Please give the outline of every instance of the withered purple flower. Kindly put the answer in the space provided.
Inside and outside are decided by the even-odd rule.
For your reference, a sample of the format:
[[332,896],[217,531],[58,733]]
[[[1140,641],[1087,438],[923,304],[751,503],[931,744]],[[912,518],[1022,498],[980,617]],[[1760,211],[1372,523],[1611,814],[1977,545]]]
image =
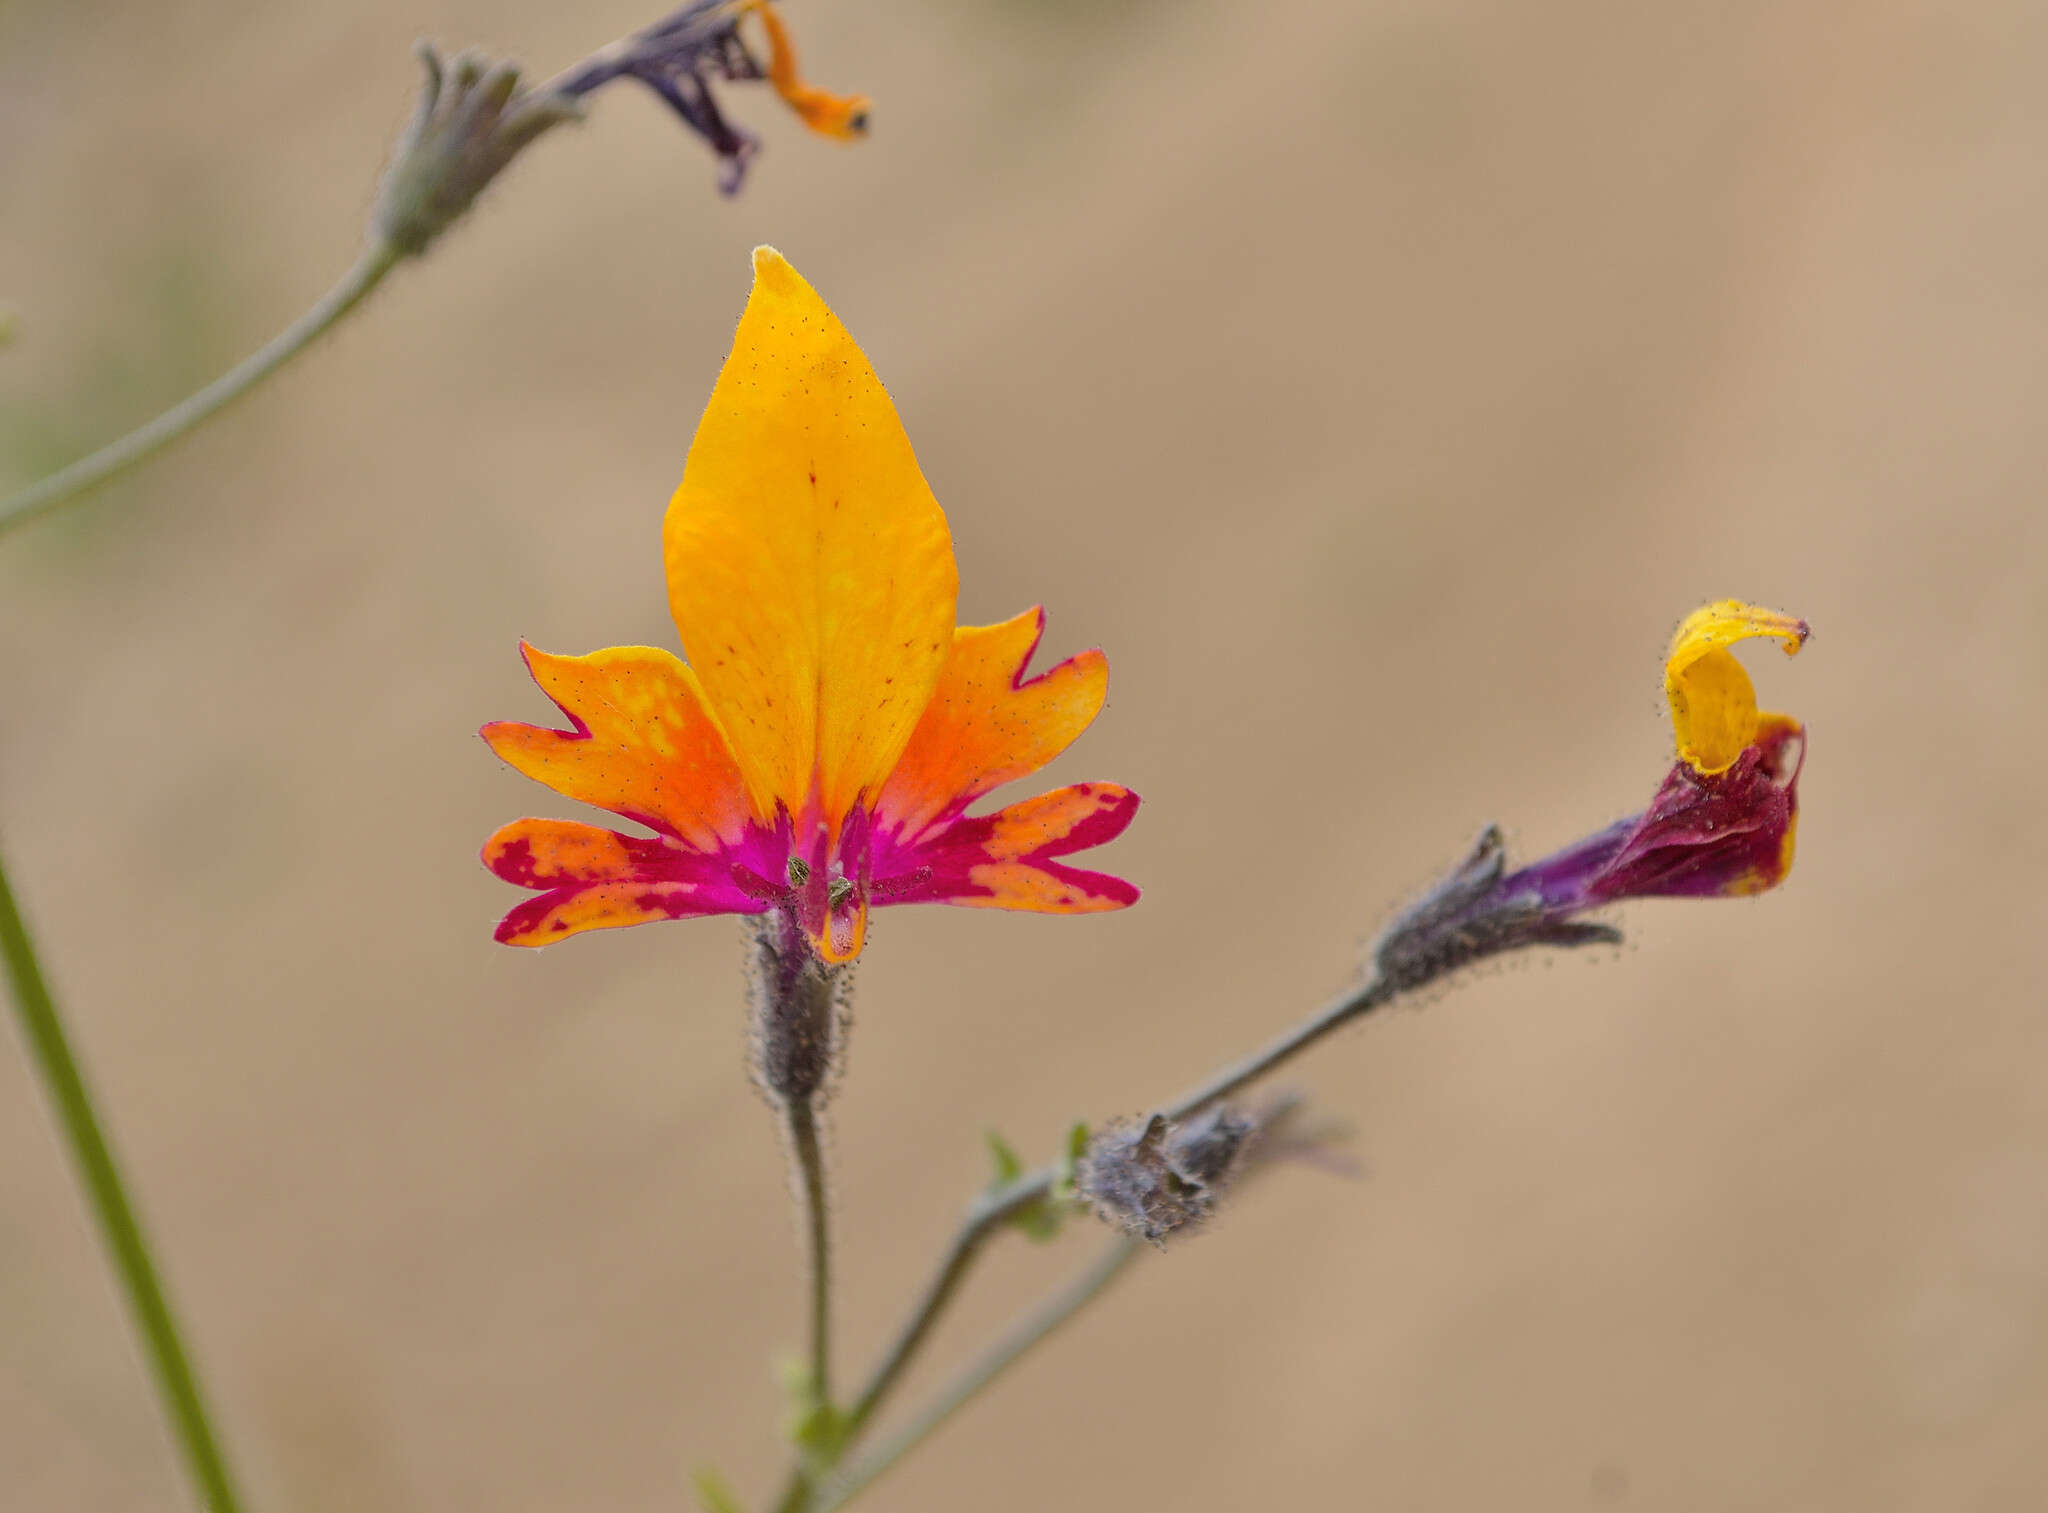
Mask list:
[[[813,86],[802,79],[789,32],[768,0],[694,0],[661,21],[595,55],[555,86],[560,95],[578,99],[616,78],[633,78],[648,88],[713,149],[719,160],[719,188],[728,195],[738,190],[758,139],[727,120],[712,87],[714,81],[766,81],[811,130],[844,142],[866,134],[871,104],[865,95],[840,96]],[[769,48],[765,65],[752,54],[740,32],[740,25],[750,15],[759,19]]]
[[[694,0],[662,20],[599,51],[545,84],[524,85],[518,67],[465,52],[446,62],[430,44],[419,44],[425,76],[413,120],[398,145],[378,196],[373,218],[379,240],[400,256],[418,256],[469,210],[483,190],[531,143],[559,124],[582,118],[585,98],[616,79],[633,78],[656,94],[718,156],[720,190],[736,193],[758,141],[726,118],[713,90],[714,81],[765,81],[811,130],[841,141],[857,139],[867,130],[870,106],[866,96],[840,96],[808,84],[801,76],[788,31],[768,0]],[[749,16],[758,19],[769,49],[765,65],[750,51],[740,29]]]

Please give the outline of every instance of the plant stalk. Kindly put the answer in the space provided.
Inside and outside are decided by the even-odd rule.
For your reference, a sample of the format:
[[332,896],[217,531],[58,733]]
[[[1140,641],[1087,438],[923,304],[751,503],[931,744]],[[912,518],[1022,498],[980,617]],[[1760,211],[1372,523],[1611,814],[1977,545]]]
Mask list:
[[0,535],[19,526],[100,485],[186,434],[264,381],[352,311],[379,285],[403,255],[382,239],[372,241],[346,275],[286,329],[225,374],[127,435],[0,501]]
[[830,1221],[826,1177],[815,1106],[808,1100],[790,1100],[787,1111],[787,1124],[796,1172],[796,1185],[807,1254],[809,1289],[809,1337],[807,1355],[811,1390],[817,1403],[831,1405],[831,1264]]
[[[1003,1224],[1049,1196],[1059,1175],[1055,1166],[1043,1166],[976,1198],[906,1323],[848,1412],[848,1434],[856,1436],[887,1398],[963,1280],[983,1245]],[[1259,1080],[1328,1034],[1391,1000],[1397,990],[1376,976],[1333,1000],[1316,1014],[1250,1056],[1223,1069],[1162,1111],[1170,1122],[1179,1122]]]
[[1089,1267],[1017,1321],[999,1340],[946,1384],[916,1416],[819,1491],[813,1513],[831,1513],[849,1503],[1039,1343],[1049,1337],[1103,1291],[1140,1252],[1138,1241],[1122,1236],[1111,1243]]
[[0,943],[25,1039],[75,1163],[145,1348],[165,1411],[199,1498],[209,1513],[238,1513],[240,1502],[189,1357],[144,1236],[97,1115],[5,873],[0,864]]
[[[940,1262],[901,1329],[846,1414],[843,1444],[850,1449],[891,1395],[961,1285],[987,1241],[1008,1222],[1051,1195],[1060,1172],[1048,1164],[978,1196],[969,1207]],[[1375,974],[1338,996],[1313,1015],[1251,1055],[1224,1068],[1161,1111],[1170,1121],[1179,1122],[1266,1076],[1326,1036],[1392,1000],[1401,989],[1391,981]],[[794,1470],[776,1506],[778,1513],[801,1513],[812,1508],[812,1489],[803,1469]]]

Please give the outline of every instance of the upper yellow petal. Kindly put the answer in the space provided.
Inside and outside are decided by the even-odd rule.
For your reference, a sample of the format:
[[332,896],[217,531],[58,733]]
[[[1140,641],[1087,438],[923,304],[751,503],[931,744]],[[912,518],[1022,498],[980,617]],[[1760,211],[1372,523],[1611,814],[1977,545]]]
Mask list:
[[1705,776],[1726,771],[1756,738],[1760,719],[1753,683],[1728,646],[1745,639],[1768,636],[1783,641],[1787,655],[1796,654],[1810,633],[1806,621],[1731,599],[1706,605],[1689,615],[1674,634],[1666,667],[1665,681],[1679,757]]
[[773,248],[755,250],[753,290],[692,446],[665,521],[664,546],[671,607],[686,652],[727,735],[757,814],[770,820],[778,803],[799,817],[814,796],[824,820],[834,827],[864,792],[871,801],[901,754],[937,683],[952,637],[958,582],[949,532],[889,397],[856,342],[805,280]]

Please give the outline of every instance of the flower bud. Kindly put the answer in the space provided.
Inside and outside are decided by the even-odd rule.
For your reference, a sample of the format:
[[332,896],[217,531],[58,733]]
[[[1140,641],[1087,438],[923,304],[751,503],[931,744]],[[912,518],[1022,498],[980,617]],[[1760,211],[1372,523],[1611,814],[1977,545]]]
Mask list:
[[1204,1110],[1177,1124],[1156,1113],[1146,1121],[1119,1120],[1094,1134],[1076,1166],[1076,1188],[1104,1221],[1161,1247],[1169,1235],[1190,1230],[1212,1215],[1224,1189],[1240,1170],[1261,1129],[1258,1118],[1227,1103]]
[[1542,898],[1513,885],[1527,875],[1505,878],[1506,842],[1498,826],[1488,825],[1459,865],[1393,921],[1374,950],[1374,964],[1379,977],[1397,992],[1408,992],[1482,958],[1534,945],[1570,946],[1620,942],[1621,933],[1609,925],[1568,918],[1565,911],[1547,909]]
[[464,53],[447,66],[430,43],[422,42],[416,49],[426,72],[415,115],[398,147],[379,192],[373,216],[375,233],[401,254],[416,257],[467,211],[484,188],[528,145],[557,124],[582,117],[581,106],[572,98],[557,91],[542,93],[520,89],[518,67],[504,62],[489,66],[476,54]]

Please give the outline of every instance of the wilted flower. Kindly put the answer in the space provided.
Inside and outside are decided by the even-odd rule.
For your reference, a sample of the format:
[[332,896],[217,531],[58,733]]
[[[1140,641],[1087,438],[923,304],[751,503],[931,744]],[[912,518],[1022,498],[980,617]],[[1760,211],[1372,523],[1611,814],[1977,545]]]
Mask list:
[[1142,1121],[1119,1120],[1094,1133],[1076,1163],[1075,1187],[1102,1220],[1159,1246],[1172,1234],[1188,1232],[1210,1217],[1259,1136],[1263,1117],[1227,1103],[1215,1105],[1177,1123],[1158,1113]]
[[[758,141],[726,120],[712,87],[713,81],[767,80],[788,106],[814,131],[843,141],[858,138],[869,128],[870,102],[862,95],[840,96],[810,85],[801,76],[789,33],[768,0],[695,0],[658,23],[604,51],[566,77],[557,89],[566,97],[579,98],[615,78],[631,77],[650,89],[714,150],[720,160],[720,189],[729,194],[737,190]],[[746,46],[739,26],[748,15],[758,16],[768,43],[769,57],[765,69]]]
[[1810,633],[1804,621],[1729,599],[1705,606],[1688,617],[1673,637],[1665,678],[1679,757],[1647,809],[1511,875],[1499,831],[1489,827],[1464,863],[1391,926],[1375,953],[1381,974],[1410,987],[1484,956],[1529,945],[1576,945],[1620,939],[1612,927],[1577,916],[1621,899],[1656,896],[1744,896],[1774,887],[1790,873],[1796,837],[1797,787],[1805,752],[1805,728],[1790,716],[1759,711],[1751,678],[1727,647],[1745,638],[1775,638],[1796,654]]
[[542,946],[580,931],[710,914],[782,912],[824,963],[845,962],[861,951],[869,905],[928,902],[1056,913],[1121,909],[1139,896],[1125,880],[1064,865],[1060,858],[1116,838],[1134,815],[1139,798],[1116,783],[1079,783],[976,817],[965,811],[986,792],[1044,767],[1088,726],[1105,701],[1108,668],[1100,651],[1087,651],[1033,678],[1024,676],[1044,623],[1038,608],[993,627],[955,627],[957,577],[949,532],[887,393],[842,323],[778,252],[756,250],[754,289],[692,445],[663,529],[670,604],[690,664],[658,648],[614,648],[575,658],[522,647],[532,676],[572,723],[568,731],[507,722],[484,727],[485,740],[512,766],[570,798],[609,810],[656,832],[636,837],[566,820],[522,819],[487,842],[483,860],[500,878],[541,891],[503,918],[497,940]]
[[[656,93],[718,156],[720,189],[736,193],[758,141],[726,120],[713,91],[713,81],[766,81],[810,129],[838,140],[854,140],[867,130],[871,104],[864,95],[838,96],[803,80],[788,31],[768,0],[694,0],[650,27],[608,46],[565,73],[538,86],[522,86],[518,67],[466,52],[447,63],[429,43],[419,45],[425,76],[413,119],[393,155],[372,214],[375,233],[396,255],[417,256],[470,209],[479,195],[516,156],[555,125],[581,118],[585,98],[616,79],[631,78]],[[749,50],[739,28],[747,17],[758,16],[769,48],[765,67]]]

